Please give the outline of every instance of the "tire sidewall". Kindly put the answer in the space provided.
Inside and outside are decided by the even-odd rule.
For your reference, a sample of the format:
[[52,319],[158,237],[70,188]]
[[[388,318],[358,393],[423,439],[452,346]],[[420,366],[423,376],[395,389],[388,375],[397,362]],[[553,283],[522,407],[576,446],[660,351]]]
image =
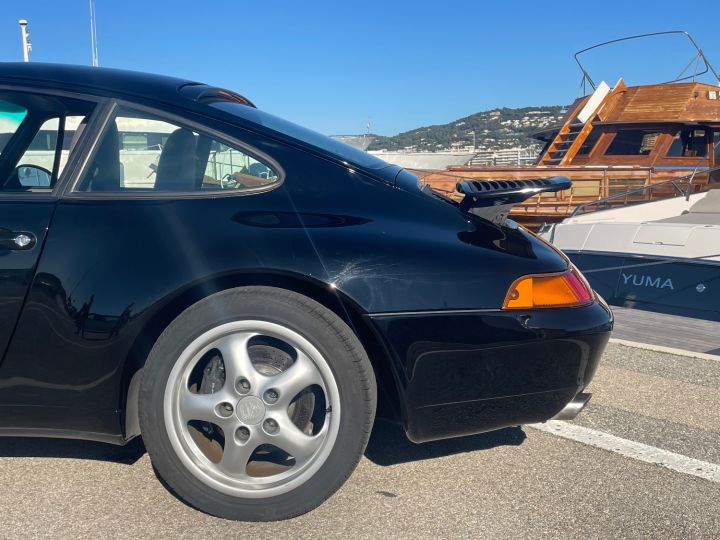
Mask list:
[[[155,468],[172,490],[188,503],[206,512],[231,519],[254,520],[282,519],[303,513],[319,505],[339,488],[355,468],[366,446],[375,411],[376,389],[368,359],[357,338],[344,322],[320,304],[298,294],[269,287],[250,287],[217,293],[190,307],[171,323],[157,341],[144,367],[140,391],[140,418],[141,432]],[[246,319],[262,320],[286,326],[303,336],[315,346],[327,362],[338,386],[341,409],[339,428],[332,450],[319,470],[302,484],[289,492],[264,498],[241,498],[216,491],[196,477],[182,464],[170,442],[163,412],[165,391],[170,372],[183,351],[200,335],[221,324]]]

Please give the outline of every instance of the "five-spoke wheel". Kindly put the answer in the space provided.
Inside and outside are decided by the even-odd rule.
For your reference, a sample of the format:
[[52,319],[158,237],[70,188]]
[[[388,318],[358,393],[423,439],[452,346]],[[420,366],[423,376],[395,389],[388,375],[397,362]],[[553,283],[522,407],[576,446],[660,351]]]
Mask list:
[[247,520],[275,520],[299,515],[316,507],[344,483],[362,456],[374,420],[376,388],[371,364],[355,333],[337,315],[315,301],[294,292],[270,287],[246,287],[218,292],[194,304],[178,316],[158,338],[143,369],[139,399],[140,428],[145,444],[156,470],[178,496],[205,512],[225,518]]
[[[300,483],[322,465],[335,439],[341,410],[337,385],[328,363],[314,346],[294,330],[275,323],[252,320],[227,323],[209,330],[198,337],[185,349],[170,374],[166,390],[164,414],[170,440],[189,468],[203,482],[227,493],[251,496],[281,493]],[[221,377],[210,392],[203,392],[203,377],[207,372],[207,364],[219,361]],[[204,440],[213,438],[222,451],[212,451],[213,445]]]

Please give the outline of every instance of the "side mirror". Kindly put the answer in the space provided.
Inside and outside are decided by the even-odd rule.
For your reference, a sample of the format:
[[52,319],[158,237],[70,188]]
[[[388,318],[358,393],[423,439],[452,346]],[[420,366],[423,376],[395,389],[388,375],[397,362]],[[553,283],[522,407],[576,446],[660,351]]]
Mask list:
[[20,185],[24,187],[50,187],[52,173],[48,170],[42,167],[34,165],[20,165],[16,169]]

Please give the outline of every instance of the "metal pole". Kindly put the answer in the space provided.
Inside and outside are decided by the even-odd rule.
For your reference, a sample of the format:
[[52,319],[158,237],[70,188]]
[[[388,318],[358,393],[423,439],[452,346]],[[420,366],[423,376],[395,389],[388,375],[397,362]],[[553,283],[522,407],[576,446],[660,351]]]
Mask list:
[[23,19],[18,21],[21,31],[22,42],[23,56],[23,62],[29,62],[29,53],[31,50],[31,44],[29,38],[29,32],[27,29],[27,20]]
[[92,62],[92,66],[97,67],[99,66],[99,61],[97,43],[96,23],[95,12],[94,0],[89,0],[90,14],[90,21],[91,43]]

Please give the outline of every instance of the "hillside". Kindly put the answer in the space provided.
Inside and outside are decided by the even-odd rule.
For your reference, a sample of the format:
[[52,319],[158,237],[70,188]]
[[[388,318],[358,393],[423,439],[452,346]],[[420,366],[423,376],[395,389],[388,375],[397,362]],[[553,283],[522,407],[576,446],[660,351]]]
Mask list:
[[540,129],[557,124],[564,114],[565,108],[561,106],[541,106],[543,107],[503,108],[484,111],[456,120],[447,124],[422,127],[390,137],[373,135],[374,139],[368,149],[373,150],[382,150],[433,151],[472,148],[473,142],[472,130],[475,132],[477,150],[497,150],[520,147],[524,148],[538,145],[537,141],[531,138],[530,134]]

